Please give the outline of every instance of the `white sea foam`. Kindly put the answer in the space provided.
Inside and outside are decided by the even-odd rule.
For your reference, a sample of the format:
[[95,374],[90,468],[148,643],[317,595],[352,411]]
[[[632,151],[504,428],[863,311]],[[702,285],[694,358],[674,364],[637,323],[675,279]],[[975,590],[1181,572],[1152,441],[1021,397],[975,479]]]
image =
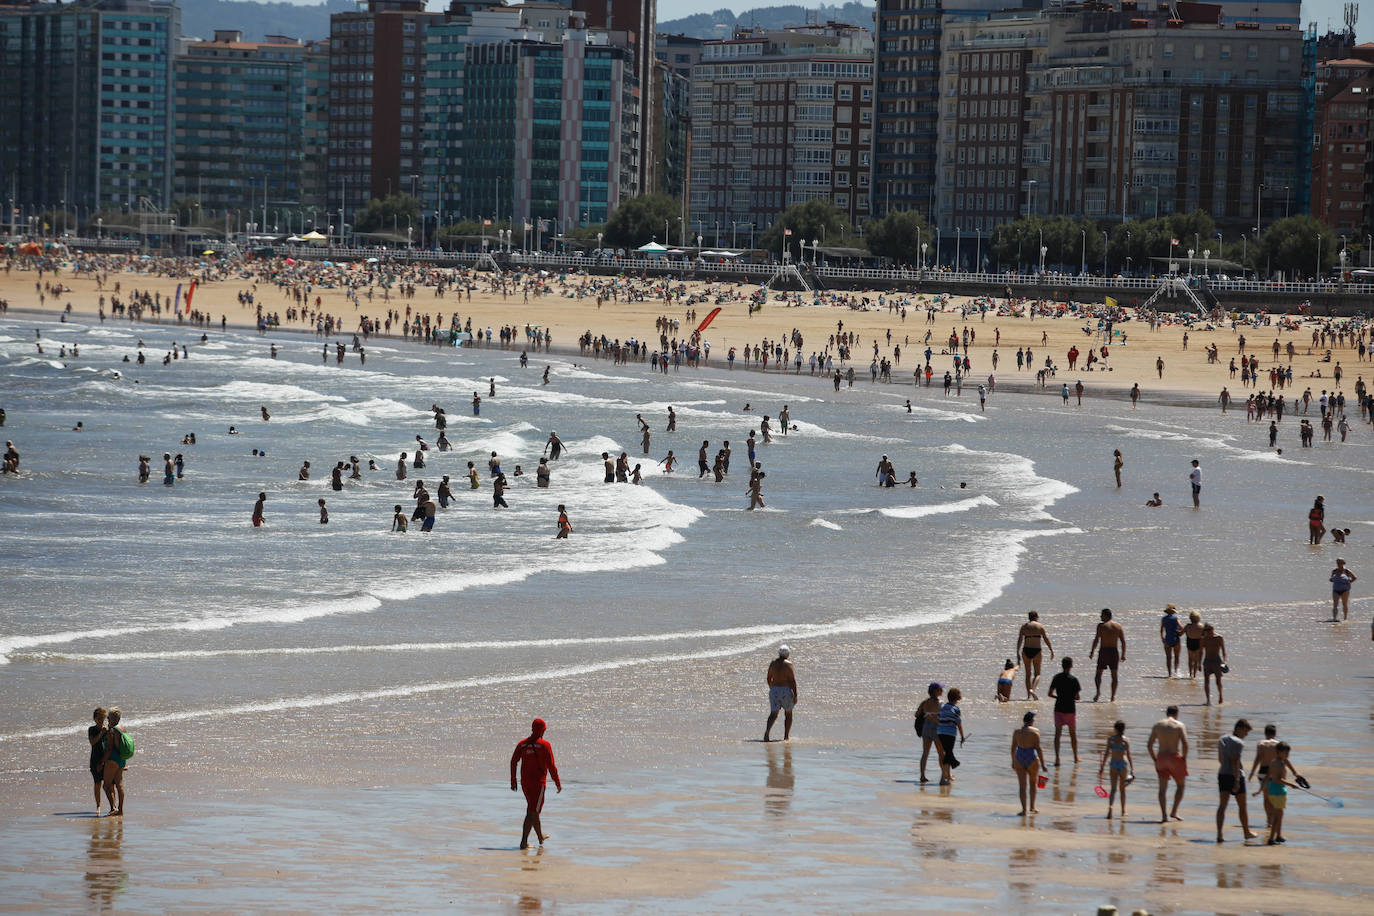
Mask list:
[[932,515],[963,512],[982,507],[998,507],[998,503],[988,496],[981,495],[949,503],[920,506],[887,507],[878,509],[879,514],[892,518],[911,519],[927,517]]
[[813,527],[820,527],[837,531],[843,530],[842,526],[822,518],[813,518],[808,524]]

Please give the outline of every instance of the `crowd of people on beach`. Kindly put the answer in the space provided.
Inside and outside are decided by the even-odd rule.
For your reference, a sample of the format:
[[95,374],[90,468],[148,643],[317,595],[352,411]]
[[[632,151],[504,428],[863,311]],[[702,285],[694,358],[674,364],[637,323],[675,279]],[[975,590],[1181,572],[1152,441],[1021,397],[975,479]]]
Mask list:
[[[99,319],[164,320],[210,328],[213,318],[153,291],[120,288],[140,275],[242,285],[238,302],[253,313],[259,332],[297,325],[324,339],[348,333],[361,366],[368,337],[380,333],[435,346],[465,341],[521,351],[520,365],[527,368],[529,352],[550,351],[550,330],[516,322],[485,329],[459,317],[460,304],[478,291],[518,304],[542,297],[661,303],[664,310],[650,336],[624,338],[588,330],[577,339],[579,357],[647,364],[655,373],[709,364],[710,344],[696,328],[700,305],[757,305],[761,293],[742,284],[714,283],[694,292],[675,280],[520,271],[488,276],[468,268],[396,263],[349,265],[271,259],[246,263],[82,254],[75,259],[73,273],[97,278]],[[980,405],[997,389],[1002,332],[994,324],[979,353],[979,326],[999,316],[1072,316],[1091,343],[1084,355],[1075,342],[1064,354],[1069,371],[1109,371],[1112,349],[1127,346],[1126,321],[1142,322],[1144,337],[1167,322],[1186,322],[1189,329],[1220,331],[1228,322],[1221,313],[1185,318],[1159,313],[1014,299],[985,297],[954,307],[955,324],[943,338],[935,325],[952,314],[948,299],[900,293],[866,296],[844,293],[781,294],[780,306],[823,306],[886,312],[901,329],[912,312],[924,321],[921,332],[889,330],[866,341],[838,318],[834,332],[809,348],[799,328],[727,350],[726,367],[817,377],[836,387],[854,384],[863,353],[869,384],[893,383],[903,356],[915,350],[914,387],[942,385],[944,397],[959,397],[976,370]],[[1247,390],[1246,420],[1264,424],[1273,449],[1285,413],[1300,415],[1300,445],[1310,448],[1315,434],[1306,416],[1315,405],[1325,442],[1345,441],[1350,431],[1342,365],[1333,350],[1349,350],[1360,364],[1371,355],[1370,324],[1360,319],[1305,321],[1257,314],[1228,320],[1240,354],[1225,370]],[[1252,726],[1242,717],[1218,743],[1217,842],[1223,842],[1226,814],[1233,799],[1244,837],[1251,840],[1246,781],[1257,778],[1271,844],[1282,844],[1287,789],[1308,789],[1275,725],[1266,725],[1246,775],[1242,760]],[[1168,678],[1200,679],[1207,705],[1223,703],[1222,682],[1229,669],[1225,638],[1195,610],[1184,621],[1173,604],[1165,607],[1158,629]],[[933,748],[941,786],[953,785],[965,736],[960,690],[932,682],[915,712],[923,784]],[[97,709],[88,733],[97,810],[103,790],[113,816],[124,814],[123,774],[134,749],[116,709]],[[1145,746],[1158,774],[1161,821],[1178,820],[1192,749],[1175,705],[1150,730]],[[511,787],[524,783],[527,807],[520,847],[547,839],[540,822],[546,780],[562,784],[540,719],[511,759]],[[415,447],[399,454],[394,474],[410,491],[411,511],[396,503],[390,530],[404,533],[414,521],[427,533],[455,498],[450,475],[443,475],[434,492],[410,474],[424,468],[431,446],[417,433]],[[1019,673],[1027,702],[1038,702],[1043,660],[1056,658],[1049,631],[1032,610],[997,678],[995,698],[1010,703]],[[1047,765],[1036,709],[1027,709],[1008,744],[1023,816],[1033,815]],[[1117,720],[1099,745],[1098,792],[1123,817],[1136,763],[1126,722]],[[1071,657],[1063,657],[1046,693],[1054,703],[1053,767],[1059,767],[1066,732],[1074,765],[1081,763],[1076,715],[1082,689]],[[1105,676],[1109,703],[1116,700],[1128,636],[1110,609],[1102,609],[1087,654],[1095,664],[1093,702],[1101,702]],[[784,741],[791,737],[799,688],[790,648],[784,644],[767,668],[769,712],[764,741],[782,714]],[[1283,392],[1295,388],[1292,366],[1297,335],[1310,327],[1308,352],[1333,365],[1289,404]],[[748,430],[749,509],[763,507],[764,468],[755,449],[772,441],[772,416]],[[1045,330],[1038,349],[1021,344],[1013,355],[1018,373],[1033,371],[1042,388],[1061,371]],[[697,477],[721,482],[729,475],[731,444],[701,441]],[[1275,338],[1268,367],[1246,349],[1246,329],[1274,325],[1292,334],[1285,348]],[[1331,572],[1332,620],[1347,616],[1355,574],[1341,557]],[[641,484],[644,474],[626,453],[601,452],[606,484]],[[552,470],[567,445],[552,432],[534,474],[538,488],[551,487]],[[494,450],[485,462],[495,510],[505,508],[510,483]],[[329,475],[334,493],[364,474],[359,456],[336,459]],[[1362,419],[1374,424],[1374,394],[1359,375],[1352,389]],[[1309,515],[1309,543],[1318,547],[1326,533],[1324,500],[1318,496]],[[163,484],[170,487],[184,477],[184,453],[163,452]],[[324,310],[323,289],[343,290],[356,313],[344,317]],[[40,305],[72,294],[55,276],[34,286]],[[444,407],[432,405],[438,452],[450,452]],[[574,532],[566,504],[559,504],[554,537],[565,540]],[[452,293],[452,310],[422,309],[415,300],[423,289],[441,303]],[[896,485],[897,471],[885,455],[876,470],[880,487]],[[7,440],[3,473],[19,473],[20,451]],[[1194,506],[1200,506],[1201,468],[1193,460],[1189,480]],[[267,492],[259,492],[249,521],[263,527]],[[644,456],[650,455],[651,428],[642,416],[636,418]],[[345,362],[345,345],[324,343],[324,361]],[[471,491],[481,487],[477,462],[468,460],[465,474]],[[656,465],[673,474],[679,461],[671,449]],[[775,427],[784,436],[794,427],[784,406]],[[138,482],[150,480],[150,458],[139,455]],[[190,357],[184,344],[169,351],[162,364]],[[1116,486],[1122,485],[1123,455],[1112,456]],[[264,301],[271,287],[287,303],[283,309]],[[1204,350],[1208,364],[1221,366],[1215,343]],[[318,498],[319,524],[329,524],[327,502]],[[669,407],[666,432],[676,432],[677,414]],[[1218,401],[1227,412],[1233,398],[1224,387]],[[1345,543],[1348,527],[1329,532],[1337,543]],[[1133,408],[1142,397],[1138,382],[1129,393]],[[479,416],[483,398],[473,392],[472,412]],[[1080,406],[1085,388],[1080,378],[1073,388]],[[313,470],[306,460],[298,477],[308,481]],[[1059,393],[1068,407],[1071,388],[1065,381]],[[1162,356],[1155,363],[1161,380],[1166,369]],[[370,459],[367,471],[385,473]],[[493,378],[486,397],[498,396]],[[511,477],[527,476],[518,464]]]

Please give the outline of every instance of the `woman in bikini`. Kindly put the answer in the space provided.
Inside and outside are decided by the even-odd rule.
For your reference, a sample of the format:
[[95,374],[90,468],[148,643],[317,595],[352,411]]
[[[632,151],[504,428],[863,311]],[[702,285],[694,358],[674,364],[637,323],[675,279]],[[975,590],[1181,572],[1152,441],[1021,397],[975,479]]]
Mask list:
[[933,682],[928,685],[928,696],[918,707],[915,713],[915,727],[922,740],[922,753],[920,763],[920,779],[922,783],[929,781],[926,774],[926,768],[932,745],[936,747],[938,764],[943,762],[943,751],[939,744],[937,736],[938,720],[941,703],[940,697],[943,693],[943,685]]
[[1203,634],[1203,626],[1200,613],[1192,610],[1189,614],[1189,622],[1184,628],[1183,632],[1185,639],[1188,656],[1189,677],[1195,679],[1201,668],[1202,662],[1201,641]]
[[[1038,785],[1037,779],[1039,770],[1045,767],[1041,743],[1041,735],[1038,729],[1034,727],[1035,711],[1027,711],[1023,717],[1023,726],[1013,732],[1011,744],[1012,766],[1017,775],[1021,807],[1020,816],[1026,816],[1028,809],[1032,814],[1036,812],[1035,804]],[[1029,806],[1026,802],[1029,785]]]
[[1107,819],[1112,818],[1112,806],[1119,792],[1120,802],[1120,817],[1125,818],[1126,787],[1134,778],[1134,770],[1129,741],[1124,735],[1126,725],[1124,721],[1116,721],[1114,725],[1114,733],[1107,738],[1099,767],[1099,782],[1102,778],[1104,769],[1110,764],[1110,792],[1108,796],[1108,804]]
[[1017,665],[1010,659],[1005,659],[1004,668],[999,675],[996,690],[996,697],[999,702],[1010,702],[1010,696],[1017,672]]

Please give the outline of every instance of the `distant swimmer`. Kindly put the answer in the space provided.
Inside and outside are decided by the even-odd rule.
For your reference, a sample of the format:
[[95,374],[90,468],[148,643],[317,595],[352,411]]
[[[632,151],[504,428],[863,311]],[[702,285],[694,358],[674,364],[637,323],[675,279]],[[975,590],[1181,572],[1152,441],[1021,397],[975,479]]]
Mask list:
[[436,442],[436,447],[440,452],[450,451],[452,447],[450,440],[447,439],[445,430],[440,430]]
[[[530,736],[518,743],[512,756],[510,766],[511,791],[523,788],[527,805],[522,830],[520,849],[527,849],[529,836],[532,829],[540,845],[544,844],[549,836],[542,831],[541,816],[545,798],[547,778],[552,777],[557,792],[561,793],[561,781],[550,743],[542,737],[546,731],[546,724],[543,719],[537,718],[532,723]],[[517,786],[517,767],[519,772],[519,778]]]
[[496,397],[496,388],[495,384],[494,377],[489,379],[489,397]]
[[1348,604],[1352,583],[1358,579],[1353,571],[1347,567],[1344,559],[1338,558],[1336,562],[1336,566],[1331,572],[1329,577],[1332,588],[1332,622],[1336,621],[1338,608],[1343,610],[1343,619],[1348,619]]
[[239,434],[235,427],[231,425],[228,430],[228,435],[237,435]]
[[407,477],[407,452],[401,452],[396,467],[395,476],[397,480],[405,480]]
[[544,449],[548,453],[551,460],[558,460],[564,447],[564,444],[556,432],[551,430]]
[[875,472],[875,476],[880,487],[890,488],[895,486],[895,470],[893,464],[889,459],[887,455],[882,455]]
[[164,453],[164,476],[163,485],[169,487],[174,486],[175,474],[175,468],[170,453]]
[[264,523],[264,507],[266,496],[265,492],[260,492],[254,506],[252,513],[251,520],[254,527],[261,527]]
[[767,721],[763,739],[765,743],[771,741],[770,733],[780,711],[784,713],[784,741],[789,740],[793,719],[793,710],[797,701],[798,693],[794,667],[790,660],[790,647],[783,645],[778,648],[778,656],[770,662],[766,674],[766,682],[769,688],[769,703],[770,711]]
[[913,412],[911,403],[908,398],[905,403],[906,412],[909,414]]
[[505,476],[499,472],[493,480],[493,508],[510,508],[504,498],[504,493],[508,486]]
[[1040,679],[1042,659],[1042,648],[1048,650],[1050,659],[1054,658],[1054,651],[1046,629],[1038,620],[1038,612],[1031,610],[1028,614],[1028,622],[1022,625],[1019,631],[1016,649],[1016,657],[1024,660],[1026,699],[1039,699],[1036,690]]
[[602,452],[601,457],[603,461],[604,475],[603,483],[615,483],[615,478],[616,464],[615,460],[611,458],[609,452]]
[[669,406],[667,410],[668,418],[666,432],[672,432],[676,431],[677,415],[673,407]]
[[550,367],[546,365],[542,377],[542,384],[546,386],[550,383]]
[[302,481],[308,481],[310,478],[310,461],[304,461],[302,466],[299,471],[298,479]]
[[73,428],[73,431],[79,432],[83,431],[83,421],[78,421]]
[[343,472],[345,468],[344,462],[339,461],[331,471],[331,488],[336,492],[342,491],[343,487]]
[[321,498],[317,501],[320,512],[319,519],[319,523],[323,525],[328,524],[329,520],[329,516],[325,498]]
[[[673,450],[670,449],[664,459],[656,462],[664,467],[664,473],[672,473],[677,463]],[[613,467],[609,466],[610,470],[610,476],[607,482],[613,482]]]
[[1097,702],[1101,692],[1102,673],[1106,668],[1111,670],[1111,701],[1115,702],[1118,683],[1118,664],[1126,659],[1126,642],[1123,629],[1120,624],[1112,620],[1112,611],[1103,608],[1088,657],[1098,656],[1095,679],[1096,691],[1093,702]]
[[1045,766],[1041,741],[1041,734],[1034,724],[1036,715],[1035,711],[1027,711],[1023,716],[1023,726],[1013,732],[1011,744],[1012,767],[1017,776],[1021,809],[1018,816],[1026,816],[1028,812],[1038,813],[1035,806],[1038,787],[1038,773]]
[[493,477],[501,474],[500,459],[496,451],[491,451],[489,461],[488,459],[489,473]]
[[277,347],[274,344],[270,346],[270,356],[272,359],[276,359],[278,355]]
[[785,437],[788,432],[790,424],[790,411],[788,406],[784,405],[778,416],[781,431]]
[[440,508],[447,508],[448,504],[453,500],[453,495],[451,489],[449,475],[443,475],[442,479],[437,488],[436,495]]
[[639,485],[642,484],[642,473],[640,464],[636,464],[631,474],[630,482],[635,485]]
[[1149,500],[1144,505],[1148,507],[1162,507],[1162,499],[1159,493],[1155,492]]
[[474,390],[472,401],[472,410],[474,416],[480,416],[481,399],[478,393]]
[[907,480],[908,486],[915,489],[918,485],[918,480],[915,471],[911,471]]
[[467,464],[467,474],[469,481],[471,490],[475,490],[479,489],[479,475],[474,463],[470,460]]
[[559,504],[558,509],[557,530],[556,539],[567,539],[573,529],[567,515],[566,509],[563,504]]
[[1124,460],[1120,448],[1114,451],[1113,469],[1117,488],[1122,486],[1121,472],[1124,466]]
[[536,469],[536,484],[537,488],[549,488],[551,474],[547,459],[540,457],[538,465]]
[[760,432],[762,437],[762,441],[767,444],[772,442],[770,416],[765,414],[760,424]]
[[[1182,820],[1178,813],[1188,774],[1187,764],[1188,742],[1185,726],[1177,720],[1178,706],[1172,705],[1166,709],[1166,717],[1153,725],[1147,744],[1147,750],[1155,766],[1159,779],[1158,799],[1161,813],[1161,824],[1171,819]],[[1171,812],[1167,808],[1167,789],[1170,778],[1175,781],[1176,789]]]
[[408,519],[404,513],[402,505],[396,504],[394,508],[392,532],[406,533],[408,526]]
[[423,513],[422,532],[427,532],[432,531],[436,520],[437,508],[435,501],[426,494],[424,499],[420,503],[418,507]]
[[1202,485],[1202,475],[1200,469],[1198,460],[1195,459],[1190,462],[1192,468],[1189,474],[1190,486],[1191,486],[1193,503],[1195,508],[1200,506],[1200,496]]
[[260,408],[262,419],[265,421],[269,421],[271,417],[269,412],[265,405]]

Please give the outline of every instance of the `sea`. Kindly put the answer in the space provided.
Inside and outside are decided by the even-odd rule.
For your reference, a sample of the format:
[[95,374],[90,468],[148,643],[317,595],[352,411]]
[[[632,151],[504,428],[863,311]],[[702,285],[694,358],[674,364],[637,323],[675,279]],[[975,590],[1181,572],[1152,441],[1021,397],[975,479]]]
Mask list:
[[[644,724],[667,715],[683,754],[716,737],[760,730],[763,667],[784,642],[803,673],[841,641],[856,666],[825,699],[837,711],[913,703],[932,674],[990,682],[1016,639],[1004,616],[1034,609],[1085,644],[1100,607],[1116,607],[1133,639],[1152,648],[1164,603],[1243,616],[1273,605],[1315,620],[1325,615],[1332,551],[1305,548],[1306,510],[1323,493],[1331,526],[1352,527],[1349,561],[1359,574],[1374,524],[1370,427],[1357,421],[1349,442],[1301,449],[1290,417],[1277,453],[1242,412],[1129,403],[1088,396],[1081,408],[1052,394],[992,392],[983,411],[973,387],[958,397],[901,383],[833,387],[827,379],[714,365],[666,373],[564,353],[534,353],[521,369],[518,348],[437,348],[377,338],[339,363],[313,334],[216,331],[12,316],[0,320],[0,405],[23,462],[20,474],[0,479],[0,552],[6,570],[0,608],[0,764],[22,784],[60,778],[81,762],[74,748],[95,704],[119,705],[148,748],[140,762],[173,770],[206,766],[220,747],[253,746],[253,779],[311,780],[310,754],[349,735],[369,748],[370,765],[421,780],[505,765],[471,735],[518,733],[532,715],[554,708],[584,729],[583,756],[612,769],[625,748],[652,744]],[[394,505],[410,515],[417,478],[433,490],[446,474],[455,494],[432,531],[391,532]],[[746,437],[770,414],[774,441],[758,445],[766,509],[748,510]],[[437,437],[430,406],[445,407],[452,451],[426,451],[426,466],[396,480],[397,456]],[[704,440],[712,455],[725,439],[734,451],[726,482],[698,476],[695,455]],[[567,444],[548,489],[535,488],[534,469],[552,430]],[[644,484],[604,484],[601,454],[626,451]],[[494,451],[511,481],[507,509],[494,509],[486,464]],[[357,455],[364,476],[331,490],[329,469]],[[162,454],[183,455],[185,476],[162,486]],[[1189,460],[1201,461],[1202,509],[1190,505]],[[880,489],[874,471],[886,454],[903,484]],[[556,541],[558,504],[566,505],[575,533]],[[905,647],[940,634],[942,649],[912,656]],[[1112,484],[1113,449],[1125,454],[1125,486]],[[738,720],[691,715],[694,708],[741,710]],[[652,426],[650,454],[641,454],[637,414]],[[266,493],[265,526],[249,523],[257,493]],[[481,490],[467,489],[467,462],[480,469]],[[151,458],[151,480],[138,482],[138,456]],[[671,449],[682,463],[670,474],[659,463]],[[776,418],[785,405],[794,425],[783,435]],[[189,355],[163,366],[174,343]],[[318,499],[327,499],[329,524],[319,524]],[[948,643],[961,620],[967,644]],[[1142,505],[1157,490],[1164,507]]]

